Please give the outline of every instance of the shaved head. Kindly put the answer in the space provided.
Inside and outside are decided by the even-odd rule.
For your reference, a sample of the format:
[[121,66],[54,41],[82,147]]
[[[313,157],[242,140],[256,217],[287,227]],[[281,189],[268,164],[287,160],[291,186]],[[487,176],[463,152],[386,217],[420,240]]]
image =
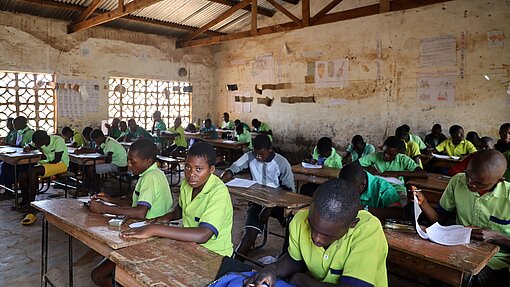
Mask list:
[[465,172],[468,178],[467,183],[471,191],[478,191],[490,189],[502,179],[507,167],[507,162],[505,156],[497,150],[488,149],[484,150],[481,150],[476,153],[471,160],[468,165]]

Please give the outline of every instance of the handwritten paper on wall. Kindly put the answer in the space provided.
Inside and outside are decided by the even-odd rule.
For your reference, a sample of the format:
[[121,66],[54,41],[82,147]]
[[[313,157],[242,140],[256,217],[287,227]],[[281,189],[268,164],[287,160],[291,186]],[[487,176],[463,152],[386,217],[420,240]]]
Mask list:
[[79,91],[73,90],[75,89],[63,88],[67,85],[63,85],[59,87],[57,92],[58,106],[58,111],[60,116],[70,118],[83,118],[84,114],[84,108],[83,100],[82,96]]
[[252,74],[254,78],[257,83],[271,83],[275,81],[275,64],[273,55],[266,55],[262,56],[257,56],[252,63]]
[[421,67],[434,66],[452,66],[456,65],[456,40],[454,35],[447,35],[443,36],[428,38],[423,38],[421,41]]
[[418,74],[417,83],[418,86],[417,91],[418,102],[427,103],[451,103],[455,101],[455,84],[457,76],[454,71],[444,71],[446,72],[427,73],[425,72]]
[[316,85],[316,87],[322,88],[327,87],[339,87],[343,88],[348,86],[348,82],[349,62],[348,57],[343,59],[338,59],[323,61],[315,61],[315,73],[314,77]]

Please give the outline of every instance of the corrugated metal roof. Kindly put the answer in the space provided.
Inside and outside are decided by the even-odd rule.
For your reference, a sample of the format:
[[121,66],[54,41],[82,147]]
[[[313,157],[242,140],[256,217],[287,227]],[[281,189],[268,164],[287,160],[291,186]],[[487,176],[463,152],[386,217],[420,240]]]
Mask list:
[[[205,0],[164,0],[145,8],[141,9],[130,14],[141,19],[148,19],[198,28],[203,26],[215,19],[229,9],[230,6]],[[68,7],[53,7],[45,5],[41,5],[21,0],[0,0],[0,10],[25,13],[45,17],[54,18],[71,21],[79,15],[81,9],[90,5],[93,0],[45,0],[50,2],[62,3]],[[145,24],[139,21],[134,21],[122,18],[105,24],[108,26],[123,29],[151,33],[167,35],[179,38],[190,32],[189,29],[174,27],[160,26],[152,24]],[[219,23],[213,26],[210,30],[222,33],[230,33],[238,31],[250,23],[251,15],[249,11],[243,10],[239,10]],[[110,11],[116,9],[118,5],[118,0],[103,0],[97,9],[104,11]],[[276,9],[270,3],[265,0],[259,0],[258,6],[276,13]],[[290,5],[280,0],[276,1],[283,6]],[[134,0],[125,0],[125,4],[132,2]]]

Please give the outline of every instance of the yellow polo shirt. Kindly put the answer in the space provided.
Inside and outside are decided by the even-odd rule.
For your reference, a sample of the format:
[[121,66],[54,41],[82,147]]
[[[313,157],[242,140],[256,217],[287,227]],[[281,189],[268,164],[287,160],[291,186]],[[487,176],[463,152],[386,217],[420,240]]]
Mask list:
[[176,146],[181,147],[187,148],[187,144],[184,132],[185,132],[183,127],[181,126],[180,126],[176,128],[175,127],[171,127],[168,131],[180,134],[175,138],[174,143]]
[[81,133],[78,132],[73,130],[72,143],[76,143],[76,147],[82,147],[84,144],[84,139]]
[[440,152],[445,151],[446,151],[449,156],[462,156],[467,154],[476,152],[477,150],[472,143],[466,140],[462,140],[458,145],[454,145],[451,138],[450,138],[440,143],[437,147],[436,145],[436,150]]
[[297,213],[290,224],[289,229],[290,235],[288,253],[295,261],[304,261],[311,275],[318,281],[331,284],[345,283],[354,286],[388,286],[387,280],[386,261],[388,250],[387,242],[379,220],[368,212],[360,210],[357,216],[360,220],[354,228],[350,228],[343,237],[333,242],[326,251],[323,247],[316,247],[311,238],[311,229],[308,222],[308,209]]
[[[497,184],[494,190],[483,195],[469,190],[466,181],[466,174],[460,173],[451,178],[440,200],[440,208],[456,214],[456,219],[457,223],[465,226],[475,226],[496,231],[510,237],[510,183],[506,181]],[[501,250],[489,261],[488,266],[495,270],[498,270],[510,267],[510,252]]]
[[168,181],[164,173],[158,168],[156,162],[138,176],[140,177],[135,187],[132,198],[132,206],[145,206],[149,208],[146,214],[146,218],[150,219],[164,215],[169,212],[173,205],[173,201]]
[[192,200],[192,195],[193,189],[184,178],[180,188],[179,205],[182,209],[183,227],[205,227],[211,230],[214,234],[207,242],[200,245],[214,252],[224,256],[231,256],[233,253],[233,246],[231,237],[233,220],[233,209],[229,191],[223,182],[215,175],[210,175],[201,192]]

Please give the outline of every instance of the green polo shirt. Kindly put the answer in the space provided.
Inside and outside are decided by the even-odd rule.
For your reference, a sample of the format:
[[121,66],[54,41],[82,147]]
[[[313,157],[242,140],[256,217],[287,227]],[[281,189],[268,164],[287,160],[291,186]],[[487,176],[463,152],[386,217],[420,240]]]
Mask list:
[[158,130],[163,131],[167,130],[166,124],[165,124],[163,120],[159,121],[157,121],[154,126],[155,130]]
[[185,136],[185,131],[183,127],[181,126],[180,126],[176,128],[174,127],[170,128],[169,131],[174,133],[178,133],[179,135],[175,138],[174,143],[176,146],[181,147],[187,148],[187,144]]
[[417,135],[409,134],[410,141],[415,143],[418,144],[419,149],[422,150],[426,149],[426,146],[422,139]]
[[[255,130],[258,132],[267,132],[271,130],[272,130],[270,126],[267,123],[261,122],[260,127],[257,129]],[[271,141],[272,141],[272,135],[268,135]]]
[[337,153],[335,148],[331,148],[331,152],[330,156],[326,158],[320,157],[316,147],[315,147],[312,155],[313,159],[317,161],[322,165],[326,167],[331,168],[341,169],[343,165],[342,164],[342,157]]
[[472,143],[466,140],[462,140],[458,145],[454,145],[451,138],[450,138],[440,143],[437,147],[436,145],[436,150],[440,152],[445,151],[446,151],[449,156],[461,156],[476,152],[477,150]]
[[363,151],[360,156],[360,154],[359,154],[353,149],[352,144],[349,145],[346,151],[350,153],[351,155],[352,162],[353,162],[364,156],[375,152],[376,151],[374,146],[368,143],[365,143],[365,146]]
[[359,221],[354,228],[350,228],[343,237],[335,241],[326,249],[316,246],[311,239],[311,229],[308,222],[308,209],[297,213],[291,222],[289,228],[290,235],[288,251],[290,256],[297,261],[304,261],[312,277],[318,281],[331,284],[345,283],[351,286],[374,286],[381,287],[388,286],[387,280],[386,261],[388,250],[387,242],[379,220],[366,211],[359,211],[358,215]]
[[107,137],[105,141],[101,146],[101,148],[103,151],[104,155],[106,155],[110,152],[112,152],[112,161],[111,163],[118,167],[126,167],[127,165],[127,154],[126,150],[119,142],[114,139],[110,137]]
[[507,169],[504,175],[504,176],[506,180],[506,181],[510,181],[510,150],[504,153],[504,154],[507,160]]
[[149,208],[146,214],[146,218],[150,219],[164,215],[169,212],[173,205],[173,201],[168,181],[165,175],[158,167],[156,162],[139,175],[139,179],[134,189],[132,200],[132,207],[141,206],[145,206]]
[[251,150],[253,149],[252,142],[252,138],[250,132],[244,129],[242,134],[237,134],[236,137],[239,142],[245,142],[249,143],[248,149],[249,148]]
[[29,127],[27,125],[24,129],[20,130],[17,131],[17,134],[16,145],[19,146],[23,147],[32,142],[32,137],[35,131]]
[[50,139],[50,143],[46,146],[41,146],[40,148],[44,155],[45,155],[46,159],[44,160],[39,161],[40,164],[46,164],[53,161],[55,158],[55,153],[62,152],[61,160],[68,168],[69,164],[69,160],[68,147],[67,147],[63,138],[59,136],[55,135],[49,135]]
[[[440,207],[445,210],[456,214],[456,219],[457,223],[465,226],[475,226],[496,231],[510,238],[510,183],[506,181],[498,183],[492,191],[483,195],[469,190],[466,181],[466,174],[460,173],[451,178],[440,200]],[[489,261],[488,266],[495,270],[506,269],[510,267],[510,252],[501,250]]]
[[192,195],[193,189],[184,178],[180,188],[179,205],[182,209],[183,227],[205,227],[211,230],[214,234],[207,242],[201,245],[209,250],[224,256],[231,256],[233,253],[233,246],[231,237],[233,220],[233,209],[229,191],[223,182],[216,175],[210,175],[201,192],[192,200]]
[[[422,155],[419,147],[417,143],[415,142],[410,141],[405,143],[406,145],[406,155],[413,159],[414,157]],[[421,161],[421,159],[419,159],[420,163],[419,165],[422,169],[423,167]]]
[[150,140],[154,141],[153,137],[152,136],[148,131],[143,128],[139,126],[137,126],[136,130],[133,132],[130,131],[127,136],[128,137],[135,140],[141,137],[150,139]]
[[420,166],[413,160],[409,157],[405,155],[401,154],[397,154],[394,160],[388,162],[384,161],[383,154],[382,152],[377,152],[370,154],[359,159],[359,162],[362,167],[374,166],[382,173],[386,171],[413,171],[417,168]]
[[118,127],[112,127],[110,131],[110,132],[109,136],[115,139],[121,136],[121,132],[122,133]]
[[367,185],[366,189],[360,196],[361,206],[367,206],[373,208],[384,208],[396,203],[400,202],[400,196],[395,188],[389,183],[385,180],[381,178],[373,176],[370,172],[365,171],[367,178]]
[[130,131],[131,130],[127,129],[123,132],[121,131],[119,136],[115,139],[118,140],[120,138],[124,137],[123,141],[124,139],[125,141],[125,137],[128,137],[130,133]]
[[9,131],[5,138],[5,143],[9,145],[15,145],[16,143],[17,135],[17,131],[13,129],[14,130]]
[[76,147],[81,147],[84,145],[84,141],[85,142],[83,137],[82,134],[73,130],[72,143],[76,143]]
[[235,127],[235,125],[233,121],[229,120],[228,122],[223,121],[221,127],[223,129],[234,129]]

